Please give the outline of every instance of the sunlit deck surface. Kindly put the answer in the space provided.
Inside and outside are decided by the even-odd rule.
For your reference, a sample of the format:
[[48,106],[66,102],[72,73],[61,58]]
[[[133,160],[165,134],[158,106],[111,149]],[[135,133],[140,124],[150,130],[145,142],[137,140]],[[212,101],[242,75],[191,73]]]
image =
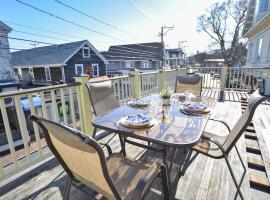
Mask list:
[[[267,100],[263,105],[260,105],[254,116],[253,121],[249,129],[241,138],[237,144],[248,171],[243,175],[244,171],[237,157],[234,148],[230,154],[230,159],[238,181],[243,177],[241,189],[246,199],[270,199],[269,174],[270,176],[270,158],[269,154],[270,144],[270,117],[269,113],[270,107]],[[187,169],[182,177],[178,178],[174,186],[176,188],[175,199],[190,200],[188,199],[209,200],[228,200],[235,199],[236,189],[228,170],[224,160],[215,160],[200,154],[191,164],[186,163]],[[55,158],[51,157],[45,161],[12,179],[5,181],[0,184],[0,199],[6,200],[25,199],[62,199],[64,187],[66,179],[66,174]],[[211,118],[224,119],[232,127],[242,112],[241,98],[247,98],[250,96],[243,92],[225,92],[225,102],[217,102],[216,106],[211,115]],[[135,146],[127,145],[127,156],[147,162],[162,162],[161,154],[147,151]],[[89,188],[83,187],[91,196],[91,198],[75,187],[72,187],[71,192],[70,199],[93,199],[99,196]],[[188,156],[183,149],[179,149],[173,167],[171,176],[175,177],[181,164]],[[148,194],[147,199],[162,199],[161,195],[162,187],[159,180],[154,183],[152,188]],[[207,131],[223,134],[225,129],[219,125],[209,122],[206,128]],[[119,152],[120,148],[119,142],[117,137],[109,143],[115,152]],[[204,90],[202,95],[218,98],[220,92]],[[253,162],[257,161],[263,161],[261,164]],[[105,141],[110,138],[104,138]],[[238,195],[237,199],[240,199]]]

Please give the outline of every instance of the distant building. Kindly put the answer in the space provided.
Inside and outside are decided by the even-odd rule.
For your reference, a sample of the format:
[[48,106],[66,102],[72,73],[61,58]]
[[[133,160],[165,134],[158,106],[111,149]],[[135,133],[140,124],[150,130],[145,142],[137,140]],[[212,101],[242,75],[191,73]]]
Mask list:
[[107,61],[88,40],[81,41],[57,45],[53,45],[35,48],[27,50],[12,52],[12,64],[14,68],[15,73],[20,81],[26,84],[47,85],[56,84],[61,82],[66,83],[74,82],[73,76],[80,76],[84,74],[92,75],[90,76],[95,77],[102,76],[106,75],[106,67]]
[[184,64],[183,57],[183,53],[182,49],[176,48],[174,49],[166,49],[166,64],[171,67],[183,65]]
[[18,88],[18,84],[15,82],[14,77],[14,73],[11,64],[11,56],[9,43],[8,38],[9,33],[13,30],[9,26],[4,23],[0,21],[0,92],[10,91],[13,90],[17,90]]
[[248,38],[248,47],[247,60],[246,65],[254,67],[270,67],[270,4],[269,0],[250,0],[249,3],[246,20],[244,26],[242,35],[244,38]]
[[10,48],[8,39],[8,35],[12,30],[11,28],[2,22],[0,20],[0,80],[9,80],[13,78],[13,72],[11,64],[11,59]]
[[108,75],[119,75],[128,74],[130,70],[137,69],[144,71],[152,71],[157,70],[161,68],[162,56],[165,55],[163,44],[159,42],[151,42],[153,43],[148,43],[132,44],[122,45],[110,46],[109,50],[105,52],[100,53],[108,60],[108,64],[107,69]]

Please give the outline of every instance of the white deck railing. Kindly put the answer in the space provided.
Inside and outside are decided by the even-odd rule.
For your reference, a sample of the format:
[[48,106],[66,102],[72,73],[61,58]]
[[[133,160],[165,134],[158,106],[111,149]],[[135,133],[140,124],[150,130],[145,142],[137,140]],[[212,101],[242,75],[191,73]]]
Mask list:
[[[76,84],[67,84],[29,89],[4,93],[0,93],[0,107],[4,128],[3,132],[7,139],[7,144],[2,146],[6,148],[6,153],[1,152],[0,165],[0,179],[5,179],[28,167],[29,167],[51,155],[50,151],[46,147],[46,143],[41,135],[37,126],[27,119],[27,115],[32,114],[37,114],[55,121],[81,130],[87,134],[92,134],[93,130],[91,123],[93,116],[92,108],[90,102],[88,91],[85,83],[89,81],[89,77],[75,77]],[[161,70],[156,72],[146,73],[141,73],[137,70],[131,71],[129,76],[125,76],[110,78],[114,84],[115,94],[120,104],[123,104],[132,98],[140,98],[147,95],[158,92],[164,89],[175,89],[176,76],[180,75],[187,76],[197,73],[203,76],[203,87],[205,88],[222,90],[227,89],[249,90],[254,85],[250,84],[257,78],[270,76],[269,69],[261,68],[199,68],[188,68],[190,69],[180,68],[169,70]],[[22,98],[27,99],[29,104],[29,111],[25,111],[21,103]],[[37,103],[32,100],[38,97],[40,101],[41,107],[37,106]],[[33,132],[30,142],[29,133]],[[17,122],[17,130],[13,129]],[[15,137],[19,137],[19,143]],[[4,138],[0,136],[0,142]]]
[[[2,179],[20,171],[51,155],[48,150],[44,147],[46,144],[36,124],[32,123],[27,117],[31,114],[37,114],[62,124],[77,128],[81,128],[77,124],[77,120],[79,121],[80,106],[77,96],[78,83],[74,84],[66,84],[15,91],[12,92],[0,93],[0,106],[4,129],[2,133],[1,139],[7,139],[7,145],[1,145],[0,172],[0,178]],[[22,98],[25,103],[26,104],[22,105]]]

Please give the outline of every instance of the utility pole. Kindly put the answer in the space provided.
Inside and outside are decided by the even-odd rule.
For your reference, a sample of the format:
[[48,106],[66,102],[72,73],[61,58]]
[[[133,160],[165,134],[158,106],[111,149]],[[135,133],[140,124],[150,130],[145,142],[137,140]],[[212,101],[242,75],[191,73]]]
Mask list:
[[[165,48],[164,41],[164,37],[168,32],[174,28],[174,26],[169,26],[171,27],[167,26],[162,26],[161,29],[161,33],[160,31],[159,35],[161,38],[161,42],[163,46],[162,55],[162,67],[163,67],[165,62],[164,61],[165,59],[164,58],[165,54],[164,56]],[[168,30],[165,32],[163,31]]]

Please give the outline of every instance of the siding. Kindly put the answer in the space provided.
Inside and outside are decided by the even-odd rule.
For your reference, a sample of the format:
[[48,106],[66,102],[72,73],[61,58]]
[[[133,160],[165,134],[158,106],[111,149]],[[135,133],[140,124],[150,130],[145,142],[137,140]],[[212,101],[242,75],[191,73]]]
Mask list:
[[106,75],[106,67],[103,61],[90,49],[90,58],[83,58],[82,51],[82,49],[81,49],[65,64],[68,64],[64,67],[65,71],[65,74],[66,82],[74,82],[74,81],[73,77],[76,76],[75,71],[75,64],[83,64],[84,67],[91,66],[96,63],[99,64],[99,75],[102,76]]

